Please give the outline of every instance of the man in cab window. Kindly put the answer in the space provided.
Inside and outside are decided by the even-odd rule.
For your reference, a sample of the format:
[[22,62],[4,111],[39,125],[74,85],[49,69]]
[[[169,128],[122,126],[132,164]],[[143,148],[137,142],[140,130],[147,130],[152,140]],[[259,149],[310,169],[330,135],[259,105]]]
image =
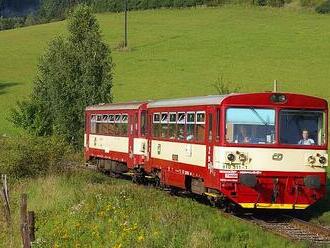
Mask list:
[[301,145],[315,145],[315,141],[313,139],[309,138],[309,131],[306,129],[305,128],[302,132],[302,138],[303,139],[299,140],[298,144]]

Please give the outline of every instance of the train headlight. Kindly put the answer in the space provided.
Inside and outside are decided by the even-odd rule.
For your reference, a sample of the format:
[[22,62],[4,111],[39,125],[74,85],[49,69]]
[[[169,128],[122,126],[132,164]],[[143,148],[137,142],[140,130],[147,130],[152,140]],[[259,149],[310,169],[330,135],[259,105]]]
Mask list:
[[246,162],[247,160],[247,156],[245,154],[241,153],[241,155],[240,153],[238,158],[240,162]]
[[307,160],[309,164],[315,164],[316,160],[317,159],[313,156],[309,156]]
[[229,153],[227,156],[228,161],[232,162],[235,161],[236,157],[233,153]]
[[324,165],[328,162],[327,161],[326,157],[322,156],[319,158],[319,160],[320,164]]
[[274,93],[276,94],[272,94],[271,97],[271,101],[275,103],[283,103],[287,101],[287,96],[283,94],[279,93]]

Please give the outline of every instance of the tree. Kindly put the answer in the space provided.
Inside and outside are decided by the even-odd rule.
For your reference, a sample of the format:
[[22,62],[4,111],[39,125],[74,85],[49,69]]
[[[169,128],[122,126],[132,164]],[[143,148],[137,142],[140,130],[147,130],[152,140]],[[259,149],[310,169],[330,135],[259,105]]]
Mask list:
[[11,119],[14,124],[25,129],[29,132],[38,136],[53,135],[53,134],[62,136],[69,142],[77,146],[82,144],[84,129],[84,110],[86,106],[101,103],[112,102],[112,72],[113,66],[110,48],[102,41],[99,26],[95,17],[92,13],[90,7],[84,6],[78,6],[70,16],[68,22],[68,27],[69,35],[65,38],[60,36],[51,41],[48,48],[39,63],[37,76],[34,82],[34,87],[29,99],[18,103],[16,107],[12,112]]
[[240,87],[238,86],[233,85],[231,82],[225,82],[223,76],[221,76],[217,78],[217,79],[212,85],[215,89],[217,94],[219,95],[223,95],[233,93],[235,93],[240,91]]

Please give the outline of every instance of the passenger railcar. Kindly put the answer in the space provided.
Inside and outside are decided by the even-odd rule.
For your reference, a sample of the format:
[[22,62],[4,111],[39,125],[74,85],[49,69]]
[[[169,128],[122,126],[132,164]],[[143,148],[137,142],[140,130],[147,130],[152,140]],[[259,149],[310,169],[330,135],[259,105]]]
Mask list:
[[98,105],[86,108],[85,158],[89,161],[94,161],[100,168],[114,172],[131,174],[135,180],[152,180],[164,186],[185,190],[196,194],[203,195],[214,201],[228,206],[235,204],[245,208],[289,209],[304,209],[325,196],[326,186],[326,168],[328,164],[327,146],[328,106],[326,101],[316,97],[287,93],[270,93],[233,94],[218,96],[207,96],[178,99],[159,100],[138,103]]
[[146,143],[147,145],[146,133],[147,121],[146,102],[132,102],[134,103],[114,104],[103,104],[87,107],[85,116],[86,120],[85,130],[85,161],[94,160],[100,169],[112,171],[118,173],[126,171],[133,168],[137,165],[143,165],[146,154]]

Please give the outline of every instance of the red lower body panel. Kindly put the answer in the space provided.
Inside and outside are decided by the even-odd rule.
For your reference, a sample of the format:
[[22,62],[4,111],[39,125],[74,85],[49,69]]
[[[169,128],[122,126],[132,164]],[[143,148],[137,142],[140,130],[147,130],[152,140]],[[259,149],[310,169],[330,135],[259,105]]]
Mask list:
[[[168,161],[157,159],[151,159],[148,163],[146,169],[150,171],[154,168],[160,169],[163,175],[162,180],[167,185],[183,188],[185,187],[185,176],[197,177],[203,179],[205,187],[218,190],[233,202],[240,205],[244,208],[260,208],[293,209],[303,209],[313,204],[324,197],[326,193],[326,173],[294,172],[268,171],[241,171],[219,170],[179,163],[172,161]],[[310,176],[314,181],[314,183],[308,183],[305,179]],[[250,178],[253,182],[244,182],[243,177]]]
[[[166,185],[185,189],[187,176],[197,178],[202,178],[204,182],[204,187],[217,190],[233,202],[244,208],[297,209],[303,209],[313,204],[324,197],[326,193],[326,173],[294,172],[268,171],[242,171],[220,170],[180,163],[177,162],[151,158],[147,161],[144,161],[144,156],[138,155],[130,156],[130,154],[111,151],[107,153],[103,150],[95,149],[85,149],[85,159],[87,160],[93,157],[114,160],[127,163],[129,169],[137,165],[143,165],[146,172],[150,172],[154,169],[161,170],[161,181]],[[310,180],[305,179],[309,177]],[[307,182],[312,181],[312,183]]]
[[120,162],[127,163],[128,168],[132,168],[135,166],[144,164],[144,156],[142,155],[131,155],[131,156],[127,153],[117,152],[113,151],[105,152],[104,150],[98,149],[89,148],[85,148],[85,160],[87,161],[91,159],[92,158],[97,158],[113,160]]

